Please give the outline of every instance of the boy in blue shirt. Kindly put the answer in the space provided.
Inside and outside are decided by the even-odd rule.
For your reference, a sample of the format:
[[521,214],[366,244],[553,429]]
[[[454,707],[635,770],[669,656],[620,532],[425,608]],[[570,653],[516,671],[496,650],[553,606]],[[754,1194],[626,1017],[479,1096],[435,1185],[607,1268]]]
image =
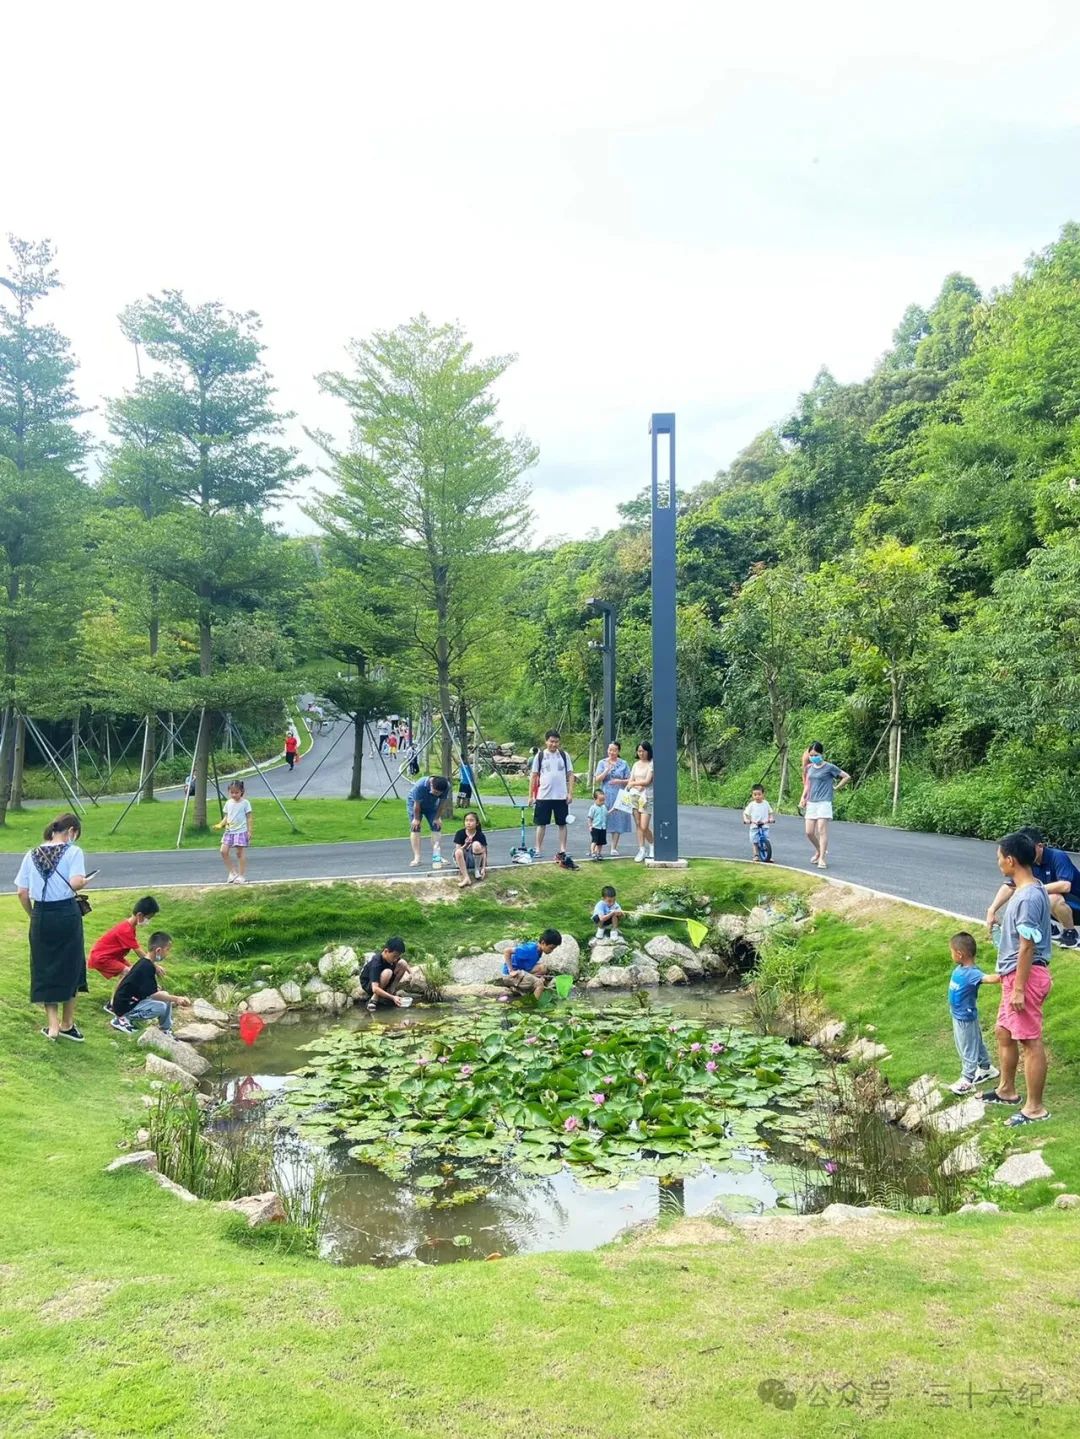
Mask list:
[[597,926],[596,938],[600,939],[617,933],[620,920],[624,913],[618,903],[614,886],[603,886],[600,899],[595,906],[592,917]]
[[948,988],[948,996],[953,1025],[954,1040],[962,1063],[962,1077],[949,1088],[956,1094],[966,1094],[976,1089],[977,1085],[998,1077],[1000,1071],[992,1065],[982,1034],[977,1011],[978,987],[984,983],[1001,983],[1001,974],[985,974],[975,963],[977,946],[974,937],[966,932],[959,932],[949,941],[954,967]]
[[530,987],[535,997],[539,998],[544,988],[546,971],[543,961],[545,956],[559,947],[562,942],[562,934],[557,930],[550,928],[544,931],[536,942],[524,942],[505,948],[503,970],[506,985],[521,992]]
[[602,788],[597,788],[594,792],[594,802],[588,811],[588,822],[590,829],[591,858],[595,861],[601,860],[607,839],[607,809]]

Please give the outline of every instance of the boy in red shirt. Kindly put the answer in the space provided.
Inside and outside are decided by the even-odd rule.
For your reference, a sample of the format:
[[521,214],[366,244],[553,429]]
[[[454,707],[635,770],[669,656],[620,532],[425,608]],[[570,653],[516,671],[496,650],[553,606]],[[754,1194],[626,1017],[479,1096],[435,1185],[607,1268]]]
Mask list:
[[[127,973],[130,967],[126,957],[129,952],[135,952],[140,959],[148,957],[140,946],[137,935],[137,928],[151,919],[159,912],[159,904],[152,896],[146,896],[137,902],[130,917],[118,924],[101,936],[91,949],[87,965],[111,980],[118,979]],[[106,1012],[112,1013],[111,1002],[104,1006]]]

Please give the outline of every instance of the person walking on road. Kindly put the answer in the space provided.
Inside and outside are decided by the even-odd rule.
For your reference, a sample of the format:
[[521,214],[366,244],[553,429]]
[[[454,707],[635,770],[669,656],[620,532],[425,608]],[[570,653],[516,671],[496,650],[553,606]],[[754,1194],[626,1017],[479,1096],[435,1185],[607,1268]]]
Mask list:
[[234,780],[229,784],[224,816],[213,828],[224,830],[220,850],[227,873],[227,883],[246,884],[247,853],[252,841],[253,827],[253,810],[250,802],[245,796],[245,783],[241,780]]
[[833,816],[833,794],[850,781],[850,775],[824,758],[824,749],[821,741],[814,741],[809,747],[807,772],[799,808],[805,808],[805,832],[813,850],[811,863],[823,870],[827,868],[829,823]]
[[537,752],[531,766],[531,789],[533,790],[536,858],[540,859],[547,826],[553,821],[558,826],[559,852],[567,850],[567,820],[573,797],[575,776],[571,759],[561,746],[561,735],[554,729],[547,731],[544,748]]
[[621,836],[631,831],[633,824],[629,812],[614,808],[620,792],[629,784],[630,767],[621,756],[620,742],[613,741],[608,745],[605,758],[597,765],[594,782],[604,790],[604,802],[608,812],[607,828],[611,857],[618,856]]
[[287,729],[284,744],[285,757],[289,770],[293,770],[298,759],[299,739],[294,727],[290,724]]
[[43,1004],[47,1023],[41,1032],[51,1042],[61,1038],[82,1043],[84,1037],[74,1019],[76,993],[88,991],[83,929],[83,913],[77,897],[88,881],[84,854],[77,842],[81,835],[81,823],[73,813],[63,813],[44,828],[43,843],[25,853],[15,879],[19,902],[29,917],[30,967],[31,971],[30,1002]]

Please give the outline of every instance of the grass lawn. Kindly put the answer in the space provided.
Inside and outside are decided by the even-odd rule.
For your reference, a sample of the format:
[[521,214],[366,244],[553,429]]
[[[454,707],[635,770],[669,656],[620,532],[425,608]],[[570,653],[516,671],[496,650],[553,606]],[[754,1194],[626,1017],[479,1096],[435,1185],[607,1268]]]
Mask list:
[[[259,846],[341,842],[407,837],[404,801],[383,801],[369,818],[363,818],[372,802],[303,797],[284,802],[299,831],[295,833],[272,798],[253,795],[256,840]],[[182,807],[182,801],[157,801],[132,807],[115,834],[108,833],[122,811],[115,803],[89,807],[83,819],[85,844],[96,853],[125,852],[175,848]],[[6,824],[0,828],[0,852],[20,853],[41,839],[42,828],[54,811],[37,809],[8,812]],[[520,825],[520,815],[508,806],[488,808],[487,828],[512,828]],[[182,849],[203,848],[216,839],[213,830],[192,831],[190,811]],[[452,825],[460,826],[460,809]],[[425,851],[427,847],[427,828],[424,824]],[[452,834],[448,820],[443,827]]]
[[[716,1224],[692,1220],[589,1254],[549,1254],[420,1270],[339,1269],[256,1242],[210,1206],[181,1204],[140,1174],[103,1175],[102,1168],[142,1115],[140,1053],[107,1028],[98,976],[80,1010],[87,1043],[47,1045],[26,1002],[25,920],[12,899],[0,902],[0,1174],[0,1434],[50,1439],[144,1436],[288,1439],[301,1434],[389,1439],[474,1439],[530,1433],[539,1439],[696,1436],[880,1436],[1076,1434],[1080,1417],[1074,1386],[1080,1307],[1074,1268],[1080,1216],[1051,1212],[909,1220],[897,1236],[862,1230],[798,1242],[755,1241]],[[284,886],[253,895],[163,893],[163,919],[179,940],[170,982],[180,987],[200,963],[210,926],[258,936],[244,957],[253,964],[291,948],[303,923],[313,953],[336,921],[343,937],[366,942],[395,927],[414,943],[451,942],[508,921],[572,923],[593,892],[593,877],[529,872],[450,904],[417,904],[402,886]],[[900,1080],[928,1068],[953,1077],[944,999],[949,923],[895,904],[864,914],[822,914],[810,939],[824,993],[837,1013],[874,1025],[894,1054],[885,1071]],[[1065,1098],[1076,1079],[1080,985],[1065,956],[1047,1014],[1054,1051],[1047,1097],[1056,1119],[1038,1134],[1061,1178],[1078,1188],[1075,1112]],[[812,879],[713,863],[694,866],[691,883],[728,903],[751,902],[764,890],[814,890]],[[122,914],[126,896],[98,897],[93,934]],[[640,898],[659,877],[640,873],[619,882],[625,899]],[[261,913],[245,931],[241,898]],[[335,921],[347,889],[359,899]]]

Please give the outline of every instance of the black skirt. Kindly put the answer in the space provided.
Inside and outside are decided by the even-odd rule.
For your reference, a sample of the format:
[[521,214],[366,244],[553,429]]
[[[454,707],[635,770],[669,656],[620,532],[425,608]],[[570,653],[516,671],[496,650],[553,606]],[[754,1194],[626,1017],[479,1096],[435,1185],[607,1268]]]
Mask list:
[[61,1004],[73,999],[76,993],[88,990],[83,931],[83,917],[74,898],[68,900],[34,904],[30,924],[31,982],[30,1003]]

